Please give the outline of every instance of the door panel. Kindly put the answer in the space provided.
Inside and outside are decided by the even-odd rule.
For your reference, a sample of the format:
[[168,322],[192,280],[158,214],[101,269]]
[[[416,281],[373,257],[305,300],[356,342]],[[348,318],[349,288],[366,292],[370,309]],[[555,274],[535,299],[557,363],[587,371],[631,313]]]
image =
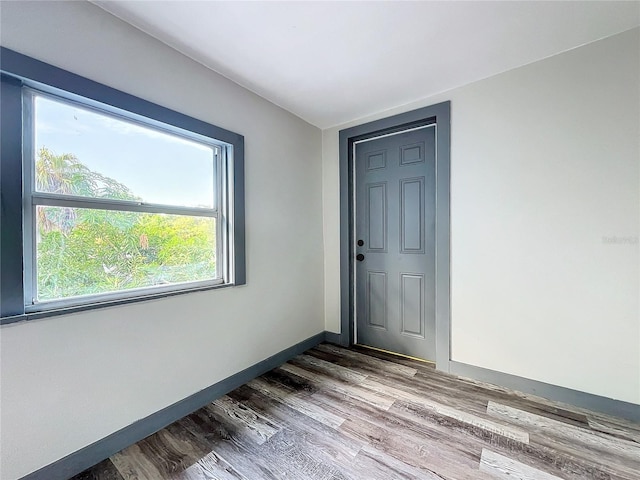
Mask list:
[[424,253],[424,235],[425,227],[424,210],[425,196],[424,189],[425,177],[418,177],[420,178],[405,179],[400,180],[400,216],[401,226],[400,253]]
[[355,186],[356,192],[356,241],[362,240],[364,245],[355,247],[356,253],[365,257],[355,262],[355,277],[356,339],[357,343],[430,360],[435,358],[435,125],[356,144]]
[[424,338],[425,333],[424,322],[425,324],[424,307],[424,275],[420,274],[401,274],[401,282],[400,286],[401,294],[401,332],[405,334],[416,336]]
[[386,330],[387,326],[387,276],[385,272],[373,272],[369,271],[367,274],[367,309],[366,313],[369,326]]
[[373,170],[386,167],[386,150],[381,150],[383,151],[372,152],[367,155],[367,170]]
[[368,194],[367,203],[368,231],[368,247],[370,251],[386,252],[387,226],[387,205],[386,182],[381,183],[367,184],[367,190]]

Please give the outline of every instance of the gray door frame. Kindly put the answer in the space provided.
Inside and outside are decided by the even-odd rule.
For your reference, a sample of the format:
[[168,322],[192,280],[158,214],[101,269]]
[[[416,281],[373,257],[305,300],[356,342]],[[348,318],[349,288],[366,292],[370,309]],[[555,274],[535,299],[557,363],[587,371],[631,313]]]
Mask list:
[[353,231],[355,211],[354,198],[355,188],[353,146],[355,142],[431,124],[436,124],[436,309],[436,369],[449,372],[450,358],[450,102],[445,102],[345,129],[339,132],[340,218],[341,333],[332,340],[344,346],[350,346],[354,344],[355,296],[354,288],[355,258]]

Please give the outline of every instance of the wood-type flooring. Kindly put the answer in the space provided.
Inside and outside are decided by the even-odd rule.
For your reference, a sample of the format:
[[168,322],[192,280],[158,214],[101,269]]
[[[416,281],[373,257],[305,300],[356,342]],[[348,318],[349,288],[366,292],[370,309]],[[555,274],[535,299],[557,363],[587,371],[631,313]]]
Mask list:
[[323,343],[130,447],[77,476],[73,480],[210,480],[250,480],[273,479],[310,480],[392,480],[396,479],[455,480],[640,480],[640,425],[635,423],[435,371],[430,364],[359,348],[347,349]]

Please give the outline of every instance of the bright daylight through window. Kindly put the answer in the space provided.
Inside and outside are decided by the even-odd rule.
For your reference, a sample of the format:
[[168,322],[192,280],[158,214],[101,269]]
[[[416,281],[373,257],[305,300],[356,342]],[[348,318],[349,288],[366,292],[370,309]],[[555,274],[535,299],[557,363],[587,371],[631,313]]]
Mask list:
[[32,140],[25,150],[25,260],[31,260],[32,275],[26,278],[26,305],[143,288],[164,287],[190,282],[222,282],[223,267],[220,263],[224,255],[220,250],[221,172],[222,150],[218,146],[36,92],[27,90],[25,97],[26,122],[24,132],[32,132]]
[[244,136],[4,48],[0,48],[0,325],[70,312],[246,283],[244,204]]

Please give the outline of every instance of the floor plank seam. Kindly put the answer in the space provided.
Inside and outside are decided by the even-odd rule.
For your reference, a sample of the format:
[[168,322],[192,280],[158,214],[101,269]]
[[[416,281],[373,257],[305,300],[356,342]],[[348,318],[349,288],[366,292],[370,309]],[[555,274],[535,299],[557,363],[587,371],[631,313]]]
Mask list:
[[398,480],[640,480],[640,426],[627,421],[513,391],[452,376],[407,358],[393,358],[387,353],[322,344],[219,398],[201,409],[74,477],[72,480],[283,480]]

